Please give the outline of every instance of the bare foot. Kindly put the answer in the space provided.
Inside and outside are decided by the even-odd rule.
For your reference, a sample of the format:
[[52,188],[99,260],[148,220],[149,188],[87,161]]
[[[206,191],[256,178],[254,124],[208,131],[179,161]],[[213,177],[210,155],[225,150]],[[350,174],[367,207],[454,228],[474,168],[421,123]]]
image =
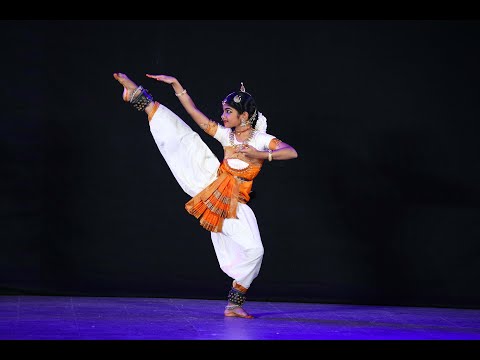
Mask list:
[[113,75],[116,80],[124,87],[123,95],[123,99],[124,101],[129,102],[132,94],[134,91],[138,86],[124,74],[122,73],[114,73]]
[[249,314],[241,307],[236,307],[232,309],[227,309],[224,311],[224,315],[227,317],[237,317],[251,319],[255,317]]

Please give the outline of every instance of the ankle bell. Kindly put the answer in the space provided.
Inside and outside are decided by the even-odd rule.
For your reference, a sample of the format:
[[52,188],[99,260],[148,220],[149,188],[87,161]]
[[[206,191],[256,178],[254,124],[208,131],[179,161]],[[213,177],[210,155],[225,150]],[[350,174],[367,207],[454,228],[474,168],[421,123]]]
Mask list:
[[144,111],[148,105],[152,102],[153,102],[153,98],[151,94],[149,93],[147,89],[146,89],[141,86],[139,86],[133,93],[130,102],[138,111]]

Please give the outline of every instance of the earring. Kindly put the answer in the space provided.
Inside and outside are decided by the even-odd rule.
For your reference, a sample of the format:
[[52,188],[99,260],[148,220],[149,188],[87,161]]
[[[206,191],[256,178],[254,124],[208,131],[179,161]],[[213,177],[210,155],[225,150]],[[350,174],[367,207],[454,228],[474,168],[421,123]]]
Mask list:
[[245,119],[246,118],[242,118],[241,120],[241,124],[239,125],[244,126],[248,125],[247,124],[247,123]]

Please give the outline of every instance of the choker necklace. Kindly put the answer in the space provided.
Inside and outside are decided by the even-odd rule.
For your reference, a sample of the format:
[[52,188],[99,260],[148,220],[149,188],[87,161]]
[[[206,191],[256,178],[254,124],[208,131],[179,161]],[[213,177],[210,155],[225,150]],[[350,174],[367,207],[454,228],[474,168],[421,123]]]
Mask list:
[[235,134],[239,135],[253,128],[247,128],[247,129],[240,131],[236,131],[235,129]]

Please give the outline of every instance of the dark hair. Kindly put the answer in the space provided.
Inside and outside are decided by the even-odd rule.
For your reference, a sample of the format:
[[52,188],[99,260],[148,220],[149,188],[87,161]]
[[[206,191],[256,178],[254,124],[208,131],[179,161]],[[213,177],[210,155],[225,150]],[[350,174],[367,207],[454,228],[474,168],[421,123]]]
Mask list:
[[249,119],[251,119],[253,128],[255,127],[258,117],[258,112],[257,108],[256,103],[252,95],[246,92],[242,91],[234,91],[225,97],[222,104],[227,104],[236,110],[241,114],[244,112],[248,112]]

